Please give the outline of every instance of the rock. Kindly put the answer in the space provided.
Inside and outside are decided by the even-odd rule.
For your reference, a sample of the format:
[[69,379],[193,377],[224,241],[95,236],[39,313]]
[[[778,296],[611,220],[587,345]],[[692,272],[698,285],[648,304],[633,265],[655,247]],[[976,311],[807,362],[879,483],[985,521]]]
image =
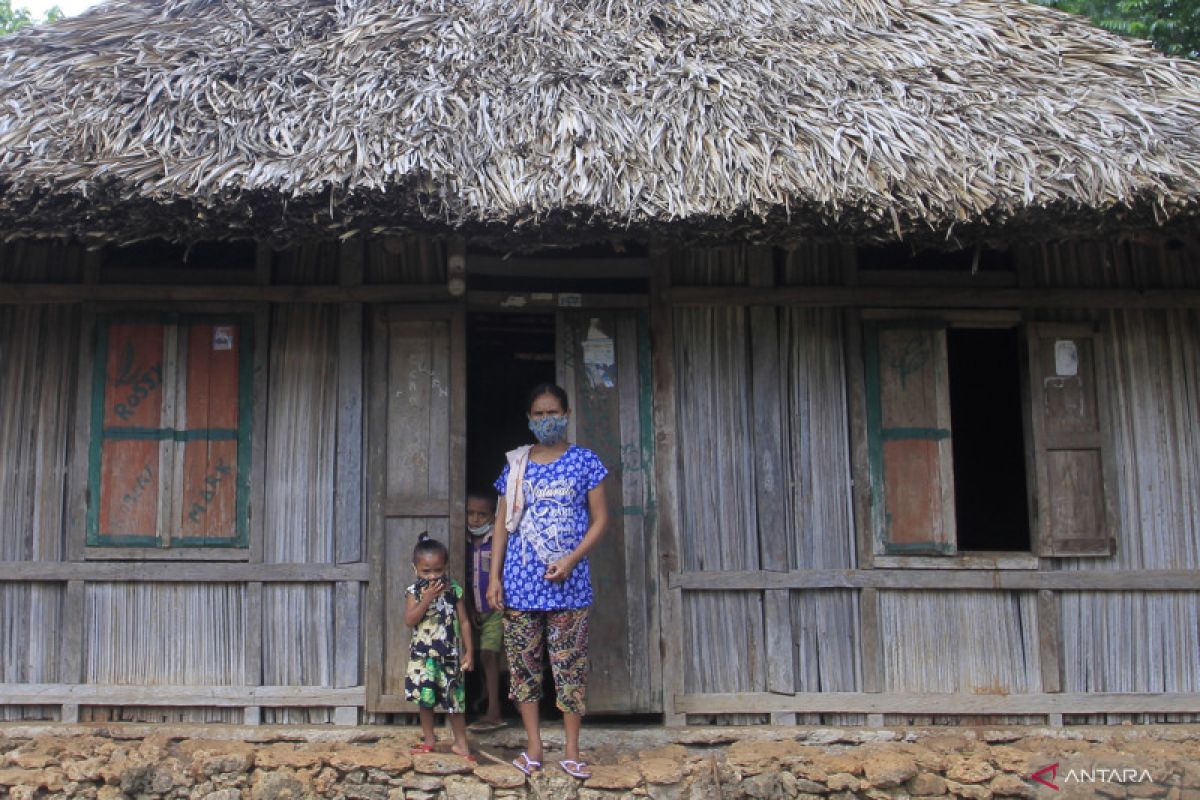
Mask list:
[[763,773],[741,781],[739,789],[748,797],[764,800],[780,795],[780,783],[777,773]]
[[941,776],[928,772],[921,772],[910,779],[907,784],[908,792],[914,796],[935,796],[945,794],[946,790],[945,780]]
[[835,792],[842,791],[858,791],[862,786],[862,781],[853,775],[842,772],[832,774],[828,776],[825,782],[829,789]]
[[793,740],[741,740],[729,746],[726,759],[732,763],[747,764],[771,760],[782,761],[809,760],[815,755],[820,754],[818,750]]
[[255,757],[255,763],[259,768],[270,770],[282,767],[299,768],[318,768],[327,763],[331,753],[327,748],[319,749],[308,747],[299,747],[290,743],[275,743],[259,749]]
[[31,751],[19,751],[9,755],[9,761],[16,766],[28,770],[40,770],[57,763],[58,759],[53,755],[47,753],[40,750],[35,750]]
[[412,766],[418,773],[438,775],[463,774],[472,772],[475,766],[465,758],[454,754],[429,753],[427,754],[419,754],[412,756]]
[[513,788],[525,785],[526,776],[519,770],[511,766],[496,764],[495,765],[479,766],[473,771],[477,777],[493,787],[502,788]]
[[100,780],[100,773],[107,760],[102,757],[93,757],[88,759],[68,761],[63,764],[65,774],[69,780],[85,782],[92,782]]
[[371,746],[348,745],[340,747],[331,753],[328,760],[330,765],[341,771],[376,768],[399,772],[407,771],[412,768],[413,761],[410,755],[396,746],[379,745]]
[[982,786],[961,783],[947,779],[946,784],[948,792],[956,796],[961,797],[968,798],[968,800],[991,800],[992,794],[990,789]]
[[983,758],[975,757],[968,757],[952,760],[945,772],[946,778],[962,784],[981,784],[991,779],[996,773],[995,768]]
[[191,757],[193,774],[197,779],[222,774],[233,774],[247,772],[254,766],[255,746],[245,742],[220,742],[196,740],[182,743],[179,749],[181,755]]
[[1017,741],[1023,738],[1024,734],[1016,729],[1011,730],[992,730],[986,731],[981,734],[981,738],[986,742],[991,743],[1005,743]]
[[607,789],[628,790],[638,786],[641,781],[641,773],[637,768],[630,765],[618,765],[614,766],[591,766],[593,776],[584,782],[585,787],[596,789]]
[[241,800],[242,796],[241,791],[234,789],[224,789],[205,794],[203,800]]
[[411,790],[435,793],[443,790],[443,779],[429,775],[413,774],[407,774],[400,781],[400,786],[407,790]]
[[572,778],[560,772],[554,773],[545,771],[530,779],[531,798],[544,798],[548,800],[573,800],[577,798],[580,787],[578,779]]
[[687,787],[685,783],[677,783],[673,784],[651,784],[645,787],[646,794],[652,800],[683,800]]
[[127,796],[116,786],[108,785],[99,788],[97,794],[97,800],[128,800]]
[[352,786],[344,786],[342,789],[342,795],[349,800],[386,800],[389,792],[389,787],[373,784],[360,784]]
[[677,761],[686,761],[689,756],[689,752],[686,747],[679,744],[668,744],[656,748],[639,751],[637,757],[642,760],[657,759],[669,759]]
[[479,781],[473,776],[455,775],[445,778],[445,790],[448,798],[454,798],[454,800],[491,800],[491,790],[488,785]]
[[14,786],[10,791],[8,795],[9,800],[35,800],[38,792],[37,787],[27,786]]
[[0,771],[0,786],[9,786],[13,787],[26,786],[35,788],[44,787],[47,791],[54,792],[61,790],[64,782],[62,771],[56,768],[50,769],[33,769],[7,768]]
[[683,779],[683,769],[681,764],[675,759],[663,757],[642,758],[636,765],[645,781],[650,784],[672,784],[677,783]]
[[1001,774],[994,777],[988,785],[994,797],[1012,797],[1033,798],[1037,796],[1034,788],[1017,776],[1012,774]]
[[863,775],[863,768],[859,759],[849,754],[843,753],[834,753],[830,754],[822,754],[814,758],[812,764],[824,768],[828,774],[843,773],[854,775]]
[[338,772],[331,767],[324,767],[313,779],[313,787],[316,792],[323,795],[333,793],[338,780]]
[[690,731],[684,729],[672,736],[672,741],[681,745],[702,746],[714,747],[730,744],[738,741],[735,735],[726,732],[709,729],[701,729]]
[[821,795],[829,793],[830,789],[823,784],[806,778],[794,776],[794,785],[798,793]]
[[1014,747],[1006,746],[992,748],[988,755],[989,760],[999,771],[1023,774],[1028,774],[1032,772],[1030,765],[1030,754]]
[[267,771],[257,770],[254,774],[254,779],[250,794],[251,800],[298,800],[308,796],[307,792],[309,788],[290,770],[285,768],[277,771]]
[[917,774],[917,767],[911,758],[901,753],[880,751],[874,753],[868,758],[864,759],[864,777],[874,788],[888,788],[901,785]]

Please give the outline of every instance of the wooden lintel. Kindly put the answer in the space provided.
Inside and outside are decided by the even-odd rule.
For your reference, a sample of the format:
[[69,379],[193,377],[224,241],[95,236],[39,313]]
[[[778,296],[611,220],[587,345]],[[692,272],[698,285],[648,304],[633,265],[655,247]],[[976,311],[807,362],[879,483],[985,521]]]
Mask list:
[[85,302],[112,303],[146,302],[258,302],[285,304],[326,303],[446,302],[453,300],[443,284],[391,284],[344,286],[322,285],[164,285],[142,284],[101,284],[90,286],[79,284],[11,284],[0,284],[0,305],[27,304],[55,304]]
[[667,301],[674,306],[731,306],[778,305],[816,307],[928,308],[1007,308],[1052,309],[1075,308],[1093,309],[1116,308],[1151,309],[1200,308],[1200,289],[1165,289],[1143,290],[1053,288],[933,287],[894,286],[882,287],[814,286],[775,288],[718,287],[673,287],[667,291]]
[[987,715],[1134,713],[1200,713],[1200,693],[1133,693],[1003,694],[840,693],[800,693],[789,696],[765,693],[696,694],[677,695],[673,702],[678,711],[689,714],[756,713],[796,712],[803,713],[917,714],[922,715]]
[[466,300],[469,307],[498,312],[520,312],[559,311],[577,309],[645,309],[650,305],[647,296],[640,294],[617,294],[534,292],[467,291]]
[[369,569],[366,563],[342,564],[273,564],[169,562],[160,563],[130,562],[10,562],[0,562],[0,582],[110,581],[175,583],[248,582],[328,583],[349,582],[365,582],[369,580]]
[[343,688],[300,686],[170,686],[71,684],[8,684],[0,684],[0,702],[7,705],[78,705],[232,707],[335,707],[362,706],[366,700],[363,686]]
[[669,587],[690,591],[756,591],[782,589],[852,589],[861,588],[931,590],[1002,590],[1025,591],[1057,590],[1078,591],[1195,591],[1200,589],[1200,571],[1176,570],[1074,571],[947,569],[882,569],[860,570],[816,569],[785,572],[759,571],[704,571],[670,574]]

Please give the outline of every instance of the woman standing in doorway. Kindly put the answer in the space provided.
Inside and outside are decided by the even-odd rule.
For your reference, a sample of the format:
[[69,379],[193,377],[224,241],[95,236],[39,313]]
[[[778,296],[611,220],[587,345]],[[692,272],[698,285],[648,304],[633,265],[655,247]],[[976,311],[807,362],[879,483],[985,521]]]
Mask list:
[[608,471],[594,452],[566,441],[570,409],[566,392],[554,384],[541,384],[530,392],[527,416],[537,443],[508,452],[508,462],[494,486],[500,494],[493,537],[492,574],[503,576],[488,587],[488,603],[504,612],[505,649],[510,669],[510,698],[516,703],[528,737],[527,750],[513,763],[528,775],[541,768],[543,753],[539,719],[543,643],[548,643],[557,706],[564,714],[565,752],[559,767],[578,779],[592,775],[579,754],[579,735],[585,708],[585,691],[588,672],[588,610],[594,601],[587,555],[603,535],[608,519],[603,482]]

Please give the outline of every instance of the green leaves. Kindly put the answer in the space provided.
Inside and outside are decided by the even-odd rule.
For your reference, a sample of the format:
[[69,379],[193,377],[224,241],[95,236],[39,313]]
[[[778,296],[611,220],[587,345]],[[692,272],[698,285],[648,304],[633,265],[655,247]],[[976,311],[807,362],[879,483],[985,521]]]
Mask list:
[[1166,53],[1194,58],[1200,57],[1200,0],[1033,0],[1039,4],[1088,17],[1101,27],[1124,35],[1150,40],[1156,48]]
[[10,33],[26,26],[42,22],[53,22],[64,17],[58,6],[53,7],[47,11],[45,18],[41,20],[35,19],[27,8],[13,8],[11,0],[0,0],[0,35]]

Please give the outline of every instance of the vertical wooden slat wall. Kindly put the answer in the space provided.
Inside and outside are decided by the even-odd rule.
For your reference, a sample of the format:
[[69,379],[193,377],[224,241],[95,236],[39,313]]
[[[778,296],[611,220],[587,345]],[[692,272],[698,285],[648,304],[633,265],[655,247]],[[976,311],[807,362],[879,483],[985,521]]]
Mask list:
[[[1200,310],[1115,310],[1095,313],[1042,313],[1038,317],[1056,321],[1091,319],[1099,323],[1106,338],[1109,380],[1104,388],[1112,416],[1117,485],[1117,542],[1111,557],[1055,559],[1053,566],[1067,571],[1200,570]],[[1061,598],[1063,692],[1200,692],[1200,592],[1063,592]],[[1160,288],[1200,285],[1200,276],[1182,248],[1129,244],[1045,247],[1031,258],[1036,285],[1052,287]],[[1065,722],[1081,723],[1178,721],[1195,721],[1197,715],[1109,715],[1066,716]]]
[[[335,559],[333,512],[337,412],[337,307],[332,305],[278,306],[272,311],[265,502],[264,563],[333,563]],[[266,584],[262,590],[262,684],[269,685],[333,686],[334,585],[322,583],[298,584]],[[328,722],[330,713],[327,709],[269,709],[263,709],[263,723]]]
[[[0,561],[57,561],[63,559],[63,514],[70,413],[68,408],[76,371],[79,315],[76,307],[52,306],[24,307],[0,307],[0,472]],[[59,679],[60,636],[65,585],[49,583],[0,583],[0,682],[56,683]],[[0,720],[52,719],[58,711],[49,707],[0,707]],[[13,245],[4,246],[12,257]]]

